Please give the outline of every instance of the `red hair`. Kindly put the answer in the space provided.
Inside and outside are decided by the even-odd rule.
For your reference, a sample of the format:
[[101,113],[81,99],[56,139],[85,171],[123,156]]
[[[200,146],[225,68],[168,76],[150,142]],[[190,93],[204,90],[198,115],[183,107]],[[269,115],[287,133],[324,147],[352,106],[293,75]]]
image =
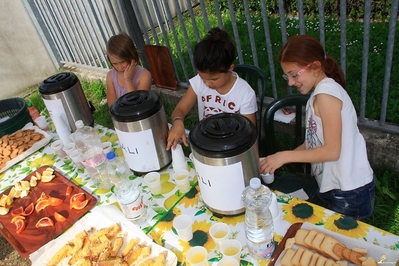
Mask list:
[[307,35],[297,35],[288,39],[287,43],[283,47],[278,56],[279,63],[285,62],[286,63],[294,63],[302,67],[303,67],[316,61],[320,61],[322,69],[328,77],[332,78],[344,88],[345,88],[346,84],[345,78],[342,70],[336,61],[331,57],[326,55],[324,50],[322,46],[319,41],[315,38],[311,36]]

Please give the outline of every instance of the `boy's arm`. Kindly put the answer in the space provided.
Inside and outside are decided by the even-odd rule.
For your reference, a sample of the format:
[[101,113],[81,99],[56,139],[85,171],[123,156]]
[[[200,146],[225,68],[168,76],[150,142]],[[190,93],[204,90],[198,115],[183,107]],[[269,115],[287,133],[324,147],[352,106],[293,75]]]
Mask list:
[[171,115],[172,124],[172,128],[169,130],[168,135],[166,151],[171,147],[175,148],[181,138],[185,146],[188,146],[187,140],[186,138],[184,125],[183,121],[188,112],[193,108],[197,99],[197,96],[191,86],[189,86],[187,91],[175,108]]

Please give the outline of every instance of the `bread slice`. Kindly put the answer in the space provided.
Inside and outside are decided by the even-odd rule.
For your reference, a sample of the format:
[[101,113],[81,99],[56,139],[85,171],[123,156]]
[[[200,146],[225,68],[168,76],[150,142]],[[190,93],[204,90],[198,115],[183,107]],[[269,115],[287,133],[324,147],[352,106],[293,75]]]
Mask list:
[[326,256],[331,258],[335,260],[336,261],[343,259],[341,258],[343,257],[339,256],[333,252],[333,249],[336,244],[340,244],[340,242],[334,238],[330,236],[325,236],[321,244],[320,248],[323,254],[327,255]]
[[336,265],[335,261],[334,261],[331,259],[327,259],[324,265],[325,266],[335,266]]
[[313,240],[311,245],[313,249],[320,253],[321,251],[321,249],[320,249],[322,241],[324,240],[325,234],[324,234],[320,232],[318,232],[315,236]]
[[312,249],[312,242],[315,236],[318,232],[319,231],[314,230],[310,230],[306,236],[304,240],[304,244],[306,248]]
[[349,261],[356,264],[356,265],[360,265],[362,264],[362,260],[359,258],[363,257],[363,255],[355,251],[351,250],[350,258]]
[[348,266],[348,261],[344,260],[339,260],[341,261],[336,261],[336,264],[339,266]]
[[295,235],[295,242],[296,244],[301,246],[305,246],[305,242],[304,241],[306,237],[309,232],[309,230],[303,229],[298,229]]
[[346,246],[344,244],[340,243],[336,243],[333,248],[333,252],[338,256],[341,258],[340,260],[343,258],[343,251],[345,247],[346,249]]
[[351,250],[359,253],[363,255],[363,256],[367,255],[368,251],[367,249],[363,248],[353,247]]
[[288,238],[286,241],[284,249],[286,250],[287,249],[292,248],[292,247],[295,243],[295,239],[293,236],[292,238]]
[[317,253],[313,253],[311,260],[309,264],[309,266],[315,266],[316,264],[316,262],[318,258],[320,255]]
[[364,261],[363,261],[361,265],[364,266],[376,266],[378,265],[376,261],[371,257],[369,257]]
[[302,254],[299,262],[300,266],[309,266],[312,256],[314,253],[311,251],[307,249],[304,249],[303,253]]
[[294,256],[295,252],[294,250],[290,248],[290,249],[285,250],[285,252],[283,256],[280,261],[281,266],[292,266],[292,265],[291,261],[293,256]]
[[320,255],[317,260],[316,262],[316,266],[324,266],[327,260],[327,258],[324,258],[326,257]]
[[342,254],[343,258],[349,261],[350,261],[350,258],[351,250],[347,248],[344,248],[342,252]]
[[300,247],[299,247],[296,251],[292,259],[291,260],[292,265],[295,266],[300,266],[300,260],[302,255],[305,250],[304,248]]

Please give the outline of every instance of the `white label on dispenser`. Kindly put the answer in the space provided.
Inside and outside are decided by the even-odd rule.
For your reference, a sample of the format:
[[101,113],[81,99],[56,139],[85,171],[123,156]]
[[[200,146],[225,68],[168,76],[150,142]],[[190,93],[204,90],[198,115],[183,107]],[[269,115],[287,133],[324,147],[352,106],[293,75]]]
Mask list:
[[71,131],[71,128],[68,121],[67,116],[63,107],[62,100],[60,99],[49,100],[47,99],[43,99],[43,100],[53,122],[56,128],[56,129],[62,130],[61,129],[59,125],[58,128],[57,128],[57,124],[60,125],[60,123],[56,120],[61,118],[63,120],[63,124],[68,127],[69,131]]
[[147,172],[161,169],[160,166],[157,153],[152,131],[151,129],[144,130],[139,132],[127,132],[121,131],[115,128],[115,130],[118,136],[119,142],[124,154],[125,159],[131,169],[137,172]]
[[210,207],[216,210],[225,211],[235,211],[244,208],[241,198],[242,191],[245,189],[244,179],[241,162],[224,166],[214,166],[203,164],[194,158],[194,163],[196,170],[202,198],[205,203]]

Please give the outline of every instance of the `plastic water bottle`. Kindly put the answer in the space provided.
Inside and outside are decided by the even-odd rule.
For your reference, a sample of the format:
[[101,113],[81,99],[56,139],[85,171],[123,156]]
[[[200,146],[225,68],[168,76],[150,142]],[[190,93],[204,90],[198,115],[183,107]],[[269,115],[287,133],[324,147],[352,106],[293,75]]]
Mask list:
[[114,152],[109,152],[107,155],[108,162],[106,168],[108,177],[111,183],[115,184],[114,191],[116,196],[118,200],[120,206],[124,214],[127,219],[136,220],[142,217],[145,212],[145,208],[141,194],[139,189],[135,183],[129,179],[131,172],[126,162],[123,158],[116,156]]
[[271,258],[275,249],[273,219],[269,208],[272,198],[272,193],[269,188],[261,184],[260,178],[252,178],[250,181],[250,186],[245,188],[242,194],[242,200],[246,209],[245,216],[245,231],[248,249],[252,256],[263,259]]
[[104,153],[103,154],[102,144],[97,131],[93,128],[89,126],[84,125],[82,119],[75,122],[77,129],[71,136],[71,138],[74,142],[76,147],[80,153],[83,159],[85,168],[89,173],[93,181],[97,187],[102,188],[109,188],[110,186],[106,173],[106,157]]

